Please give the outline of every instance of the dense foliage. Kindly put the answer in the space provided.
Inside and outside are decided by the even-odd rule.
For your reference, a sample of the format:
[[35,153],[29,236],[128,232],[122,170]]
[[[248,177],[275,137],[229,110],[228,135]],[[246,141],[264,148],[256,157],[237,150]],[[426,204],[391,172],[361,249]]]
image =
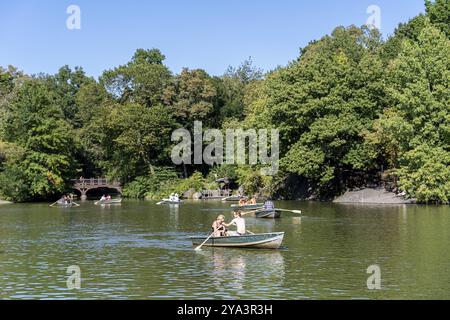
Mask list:
[[[390,38],[383,40],[378,32],[364,27],[338,27],[331,33],[301,49],[299,59],[266,74],[252,65],[251,58],[236,68],[231,67],[220,77],[210,75],[202,69],[184,69],[175,76],[164,63],[165,57],[158,49],[138,49],[128,63],[104,72],[98,81],[85,75],[83,69],[63,66],[56,75],[27,76],[13,67],[0,68],[0,198],[18,201],[42,200],[58,196],[70,188],[70,178],[106,176],[120,180],[125,186],[124,195],[130,197],[161,197],[168,193],[217,187],[216,178],[225,176],[236,182],[248,193],[276,194],[287,197],[299,196],[284,191],[292,189],[292,184],[305,185],[306,195],[318,198],[331,198],[348,188],[372,183],[380,184],[397,191],[403,191],[422,202],[448,203],[450,199],[450,106],[449,102],[450,62],[450,5],[448,0],[426,1],[426,13],[401,24]],[[227,165],[211,167],[204,165],[173,165],[170,156],[172,146],[171,133],[178,128],[184,128],[192,132],[194,120],[203,121],[203,128],[279,128],[281,143],[281,165],[279,173],[273,177],[261,176],[256,167]]]

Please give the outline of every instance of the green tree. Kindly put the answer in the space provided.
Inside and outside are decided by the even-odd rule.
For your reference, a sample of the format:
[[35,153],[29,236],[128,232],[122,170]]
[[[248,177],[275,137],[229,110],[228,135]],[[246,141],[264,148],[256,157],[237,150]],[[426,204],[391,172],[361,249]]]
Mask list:
[[163,63],[165,56],[157,49],[146,50],[142,49],[138,49],[135,53],[131,61],[124,65],[118,67],[112,70],[105,71],[101,77],[100,80],[110,94],[112,94],[120,103],[137,103],[149,107],[162,103],[163,99],[163,90],[170,81],[171,77],[171,72]]

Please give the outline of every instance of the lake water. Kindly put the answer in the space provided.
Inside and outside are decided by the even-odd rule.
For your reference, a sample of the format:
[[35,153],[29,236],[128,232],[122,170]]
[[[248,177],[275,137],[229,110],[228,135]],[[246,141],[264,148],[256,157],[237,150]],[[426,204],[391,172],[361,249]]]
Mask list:
[[[352,205],[306,202],[276,202],[277,207],[303,210],[302,218],[283,213],[282,218],[275,221],[246,217],[247,227],[252,232],[285,231],[283,246],[280,250],[205,248],[198,252],[193,250],[189,237],[208,233],[213,219],[222,212],[230,219],[229,203],[211,201],[186,203],[179,206],[158,206],[154,203],[141,201],[125,201],[119,206],[96,206],[91,202],[83,202],[80,207],[69,209],[50,208],[47,204],[20,204],[0,206],[0,298],[7,299],[450,299],[450,206],[388,205]],[[367,289],[367,267],[378,264],[381,272],[381,290]],[[67,268],[74,265],[79,266],[81,273],[81,289],[68,290],[66,282],[69,276]]]

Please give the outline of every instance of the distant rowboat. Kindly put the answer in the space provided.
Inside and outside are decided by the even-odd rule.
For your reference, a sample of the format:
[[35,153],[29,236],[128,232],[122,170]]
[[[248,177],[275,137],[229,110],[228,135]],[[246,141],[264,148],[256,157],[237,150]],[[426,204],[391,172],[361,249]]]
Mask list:
[[[278,232],[274,233],[248,234],[237,236],[215,237],[210,238],[202,245],[213,247],[235,247],[248,248],[271,249],[277,249],[280,247],[284,237],[284,232]],[[194,246],[202,244],[207,238],[207,236],[203,236],[201,237],[191,237],[191,240]]]
[[253,210],[260,209],[262,208],[264,204],[262,203],[258,203],[256,204],[248,204],[240,206],[241,205],[231,205],[231,207],[234,211],[241,210]]
[[80,206],[80,205],[74,202],[70,202],[66,203],[58,201],[51,205],[49,206],[52,207],[67,208],[76,207]]
[[241,196],[235,195],[234,196],[230,196],[222,198],[221,201],[239,201],[241,198]]
[[281,212],[274,209],[262,209],[255,212],[255,216],[258,218],[280,218],[281,216]]
[[122,201],[122,199],[111,199],[109,200],[100,200],[94,203],[95,205],[99,205],[114,204],[120,204]]
[[166,204],[178,204],[182,203],[182,200],[175,201],[168,199],[163,199],[163,200],[157,203],[157,205]]

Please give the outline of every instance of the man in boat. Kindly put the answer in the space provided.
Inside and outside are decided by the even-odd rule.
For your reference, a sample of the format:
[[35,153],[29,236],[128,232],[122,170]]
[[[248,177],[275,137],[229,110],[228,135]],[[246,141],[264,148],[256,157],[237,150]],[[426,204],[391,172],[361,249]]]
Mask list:
[[228,227],[232,225],[235,225],[237,228],[237,232],[235,232],[239,235],[244,235],[246,232],[245,220],[242,216],[240,209],[239,211],[234,212],[234,218],[229,224],[223,223],[224,226]]
[[250,199],[249,204],[253,205],[256,204],[257,204],[256,195],[255,195]]
[[267,199],[264,204],[263,207],[264,210],[271,210],[275,208],[274,203],[270,200],[272,199],[268,198]]
[[244,206],[246,203],[246,198],[245,197],[241,197],[239,201],[239,206]]
[[106,200],[110,200],[113,198],[109,195],[107,195],[106,198]]
[[214,234],[214,237],[222,237],[227,235],[227,230],[224,224],[225,219],[224,215],[219,215],[213,223],[212,225],[212,229]]
[[179,197],[178,193],[175,193],[174,197],[174,201],[177,202],[179,201]]
[[100,198],[100,201],[105,201],[106,200],[106,196],[105,195],[101,195],[103,196]]

